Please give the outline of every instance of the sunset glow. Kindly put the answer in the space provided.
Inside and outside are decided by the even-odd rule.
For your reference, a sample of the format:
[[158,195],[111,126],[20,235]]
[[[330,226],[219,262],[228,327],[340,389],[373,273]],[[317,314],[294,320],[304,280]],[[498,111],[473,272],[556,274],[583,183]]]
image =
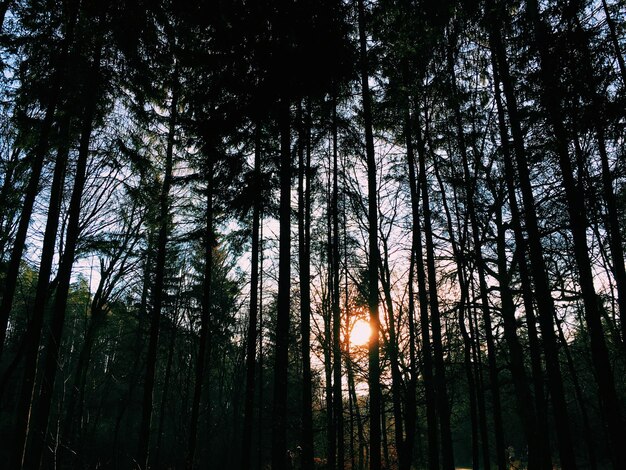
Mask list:
[[369,341],[371,333],[371,330],[368,322],[364,320],[358,320],[354,325],[351,331],[350,336],[350,341],[351,345],[356,346],[362,346],[366,345]]

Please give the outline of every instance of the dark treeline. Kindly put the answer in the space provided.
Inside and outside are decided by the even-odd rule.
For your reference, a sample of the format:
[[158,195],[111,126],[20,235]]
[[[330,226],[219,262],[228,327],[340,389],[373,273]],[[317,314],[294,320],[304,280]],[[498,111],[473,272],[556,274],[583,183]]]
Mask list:
[[0,467],[8,469],[71,468],[360,469],[616,469],[626,469],[626,244],[626,9],[616,0],[481,1],[419,0],[218,1],[2,0],[0,4]]

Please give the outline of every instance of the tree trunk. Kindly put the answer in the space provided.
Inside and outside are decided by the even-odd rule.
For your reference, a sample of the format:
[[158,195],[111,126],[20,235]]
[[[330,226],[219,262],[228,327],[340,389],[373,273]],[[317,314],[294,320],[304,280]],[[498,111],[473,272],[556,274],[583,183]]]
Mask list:
[[[470,304],[468,284],[469,280],[466,275],[465,256],[461,253],[465,252],[465,247],[459,245],[456,239],[450,209],[446,199],[442,180],[438,172],[436,174],[441,191],[445,215],[453,253],[457,266],[457,276],[461,294],[458,306],[459,316],[459,326],[464,348],[464,363],[469,392],[471,430],[472,436],[472,468],[476,470],[480,469],[479,450],[479,430],[478,399],[476,395],[480,395],[476,382],[475,367],[473,360],[474,349],[473,340],[468,331],[466,323],[466,305]],[[490,468],[488,445],[484,465],[486,470]],[[471,330],[471,318],[470,314],[469,321]]]
[[[474,368],[474,374],[476,382],[477,405],[479,418],[478,422],[481,438],[481,448],[483,456],[483,465],[486,470],[491,468],[490,440],[489,435],[486,409],[485,390],[483,371],[483,365],[480,342],[478,323],[478,317],[475,306],[468,307],[469,330],[469,334],[471,342],[472,353]],[[468,299],[471,291],[471,298],[475,298],[474,285],[468,281]]]
[[[540,423],[537,412],[546,413],[543,396],[542,375],[531,295],[525,291],[524,298],[529,328],[529,338],[535,382],[535,393],[539,395],[534,402],[538,405],[536,410],[530,392],[524,366],[523,352],[517,336],[512,293],[509,284],[510,276],[507,272],[506,263],[505,229],[502,224],[501,209],[496,211],[498,226],[498,268],[500,279],[505,334],[511,355],[511,370],[514,381],[518,410],[528,444],[528,453],[529,467],[546,470],[552,467],[549,452],[549,445],[545,433],[547,422]],[[519,223],[517,202],[512,180],[511,159],[508,134],[500,92],[500,78],[495,56],[492,52],[492,62],[495,86],[494,91],[496,101],[501,144],[504,160],[506,184],[517,246],[522,284],[527,284],[526,264],[523,237]],[[490,46],[492,50],[496,49],[494,34],[490,34]],[[497,21],[497,12],[493,11],[492,21]]]
[[313,418],[312,414],[313,404],[312,389],[310,323],[311,318],[310,267],[311,184],[310,179],[310,110],[307,104],[306,116],[301,116],[299,139],[299,199],[298,204],[299,212],[298,216],[299,220],[300,286],[301,296],[301,325],[302,377],[302,413],[301,464],[302,470],[312,470],[314,453],[313,440]]
[[517,405],[517,409],[528,446],[528,454],[529,466],[533,468],[541,468],[541,453],[537,442],[538,436],[543,433],[538,428],[532,396],[529,387],[529,382],[524,364],[524,353],[517,334],[517,321],[515,317],[515,307],[512,293],[509,284],[510,275],[507,269],[507,260],[505,234],[505,230],[502,220],[502,209],[500,205],[496,208],[497,242],[498,270],[501,300],[502,304],[502,314],[504,325],[504,335],[509,349],[510,365]]
[[[80,351],[74,374],[73,382],[68,395],[63,432],[64,447],[72,449],[77,423],[81,423],[82,428],[86,383],[92,352],[98,332],[105,321],[105,306],[109,302],[112,291],[121,279],[127,261],[139,239],[139,232],[142,227],[141,221],[138,221],[131,217],[126,227],[127,231],[124,235],[124,239],[111,259],[109,265],[101,270],[98,287],[91,301],[89,312],[89,321]],[[70,459],[75,459],[75,453],[71,451]]]
[[387,308],[389,339],[387,346],[391,371],[392,380],[391,384],[392,406],[394,418],[394,433],[396,450],[399,463],[406,465],[405,461],[403,419],[401,397],[402,379],[399,364],[397,338],[395,322],[395,316],[391,288],[391,275],[388,262],[388,249],[387,240],[383,238],[383,252],[384,258],[379,259],[381,276],[380,279],[383,292],[383,297]]
[[252,449],[253,407],[254,403],[256,354],[258,311],[259,260],[259,246],[261,187],[260,165],[261,151],[261,134],[260,123],[258,118],[255,125],[255,152],[254,156],[253,197],[252,231],[250,293],[250,308],[247,340],[246,365],[246,380],[242,452],[241,469],[246,470],[250,468]]
[[470,230],[473,243],[473,251],[475,266],[479,280],[479,289],[487,350],[490,386],[492,396],[493,414],[496,445],[496,456],[499,470],[506,470],[504,431],[502,420],[502,413],[497,370],[495,345],[489,309],[488,296],[481,249],[481,244],[474,199],[475,193],[476,175],[473,179],[470,173],[467,151],[460,106],[453,55],[453,44],[449,43],[447,50],[447,56],[452,94],[452,105],[456,128],[458,144],[462,162],[464,181],[467,186],[465,190],[465,199],[470,225]]
[[331,297],[333,325],[333,371],[334,389],[333,396],[334,416],[336,432],[337,451],[336,470],[343,470],[345,458],[343,411],[341,334],[341,314],[339,281],[340,277],[339,248],[339,223],[338,200],[338,146],[337,123],[337,99],[335,90],[333,97],[332,124],[332,154],[333,162],[332,167],[333,183],[331,208],[332,230],[331,270],[333,279]]
[[[490,34],[490,46],[492,50],[492,62],[494,78],[494,92],[497,109],[501,144],[503,153],[505,180],[511,213],[511,223],[513,227],[516,245],[516,258],[518,262],[522,292],[528,330],[532,372],[535,396],[535,421],[533,435],[528,439],[534,439],[536,456],[533,453],[533,447],[529,440],[529,463],[543,470],[550,470],[552,466],[548,434],[547,407],[545,403],[540,348],[536,326],[534,311],[532,291],[525,254],[526,246],[519,217],[519,211],[514,184],[514,178],[510,151],[508,134],[500,90],[501,79],[495,51],[502,46],[500,35],[492,30]],[[493,10],[493,5],[489,5],[492,10],[492,21],[498,21],[497,11]],[[519,410],[526,415],[530,407],[525,410]]]
[[410,376],[408,381],[405,416],[405,439],[399,464],[399,470],[409,470],[413,460],[413,450],[415,439],[417,414],[416,405],[417,382],[418,378],[416,345],[417,337],[415,322],[415,304],[414,283],[416,259],[418,255],[417,248],[420,247],[420,259],[421,257],[421,239],[419,245],[416,239],[421,236],[419,229],[419,207],[418,192],[415,173],[415,162],[410,105],[407,105],[405,112],[405,120],[404,124],[407,153],[407,163],[409,170],[409,187],[413,225],[408,285],[408,315],[409,337],[409,369]]
[[[143,334],[145,327],[144,323],[147,319],[148,301],[148,288],[151,283],[151,272],[152,258],[154,254],[153,248],[155,235],[153,230],[148,233],[147,240],[147,258],[144,267],[142,293],[140,305],[139,309],[138,324],[136,329],[134,345],[134,356],[131,371],[141,370],[142,366],[142,353],[145,343],[145,338]],[[127,409],[133,397],[135,389],[139,382],[140,374],[132,373],[125,399],[121,401],[120,407],[116,417],[113,435],[113,448],[115,453],[116,465],[119,457],[118,446],[121,424]]]
[[70,144],[69,139],[70,115],[64,114],[62,118],[60,136],[61,145],[58,150],[50,193],[50,197],[35,298],[33,311],[25,334],[23,355],[24,359],[24,372],[16,414],[13,453],[9,468],[22,468],[24,456],[32,409],[35,400],[34,393],[40,344],[46,308],[50,292],[50,278],[59,222],[65,175]]
[[[167,245],[169,234],[170,208],[170,198],[169,194],[172,182],[173,162],[173,156],[176,132],[178,109],[178,85],[176,82],[172,89],[164,177],[159,200],[159,220],[160,224],[158,232],[153,305],[151,316],[142,405],[142,409],[137,456],[137,464],[143,469],[148,469],[148,464],[150,441],[150,431],[153,407],[153,397],[158,350],[158,344],[160,325],[160,318],[162,309],[164,293],[164,281],[166,265]],[[173,74],[176,78],[176,70]]]
[[332,379],[332,337],[331,318],[327,303],[324,298],[322,309],[324,325],[324,344],[322,345],[324,353],[325,392],[326,422],[326,440],[327,446],[326,451],[327,465],[330,470],[335,469],[336,457],[336,444],[334,420],[333,394]]
[[[354,410],[354,405],[352,394],[350,388],[348,388],[348,403],[349,425],[349,430],[350,436],[349,440],[350,460],[350,468],[355,470],[357,463],[356,459],[355,444],[355,430],[354,421],[355,417]],[[348,343],[346,346],[346,354],[350,354],[350,348]],[[349,358],[346,361],[346,368],[348,367],[347,362],[348,364]]]
[[364,0],[357,0],[360,55],[360,70],[362,101],[365,136],[365,144],[367,164],[368,192],[369,255],[368,266],[368,305],[370,316],[371,337],[369,343],[369,380],[370,402],[370,470],[381,470],[381,430],[380,426],[381,406],[380,386],[379,337],[380,325],[378,309],[378,223],[376,163],[373,136],[372,112],[371,107],[371,95],[369,87],[369,68],[367,54],[367,47]]
[[259,371],[259,392],[258,399],[259,403],[258,418],[259,425],[258,428],[258,449],[257,464],[259,470],[263,468],[263,461],[264,451],[263,438],[266,433],[263,424],[264,400],[264,378],[263,333],[264,329],[263,316],[263,263],[264,259],[263,244],[263,208],[261,207],[260,215],[259,252],[260,259],[259,264],[259,293],[258,297],[259,303],[258,311],[259,317],[259,363],[258,367]]
[[[407,154],[409,169],[409,181],[411,188],[412,222],[413,226],[412,241],[416,258],[416,270],[418,286],[419,304],[419,316],[421,329],[422,353],[422,363],[426,404],[427,431],[428,437],[428,470],[439,470],[439,447],[436,394],[434,380],[432,350],[430,335],[430,323],[428,311],[428,293],[426,283],[426,275],[421,234],[421,222],[419,217],[420,189],[423,180],[420,174],[419,183],[416,174],[416,165],[413,147],[407,147]],[[419,128],[417,134],[418,154],[420,161],[425,158],[425,149]],[[415,117],[419,126],[418,110]]]
[[367,448],[366,444],[365,435],[363,427],[363,423],[357,396],[356,391],[354,374],[353,365],[349,355],[346,357],[348,358],[346,366],[347,368],[349,393],[350,393],[354,407],[357,426],[358,446],[359,450],[358,459],[358,470],[364,470],[364,454]]
[[512,79],[510,75],[506,54],[502,41],[499,22],[492,22],[491,32],[495,43],[497,63],[504,90],[512,133],[525,218],[530,252],[530,262],[534,282],[536,302],[542,334],[550,395],[554,406],[554,413],[561,464],[565,470],[570,470],[576,468],[567,409],[559,360],[558,348],[553,319],[555,307],[551,293],[543,253],[535,205],[520,118]]
[[[466,376],[468,381],[470,412],[470,419],[472,439],[472,466],[473,470],[478,470],[480,466],[479,452],[478,409],[477,390],[472,362],[472,340],[468,332],[466,324],[466,317],[467,287],[461,287],[461,299],[459,303],[459,324],[464,346],[464,361]],[[462,269],[459,273],[459,277],[463,277]],[[489,463],[485,462],[485,468],[489,468]],[[466,279],[462,282],[466,284]]]
[[[351,461],[352,469],[357,468],[360,470],[364,470],[364,456],[366,443],[364,435],[363,426],[356,390],[352,362],[352,357],[350,351],[350,341],[349,336],[352,330],[348,330],[348,337],[346,340],[346,368],[348,383],[348,391],[350,406],[351,448]],[[347,228],[345,223],[343,224],[344,248],[344,262],[345,266],[344,273],[344,281],[345,285],[344,292],[344,310],[347,316],[347,324],[350,325],[349,283],[348,260]],[[358,459],[355,459],[354,438],[354,422],[356,419],[356,425],[358,453]],[[345,221],[346,219],[346,201],[344,192],[343,209],[343,215]],[[346,175],[344,171],[343,176],[343,180],[344,188],[346,185]],[[344,160],[344,168],[347,166]]]
[[26,189],[19,222],[4,283],[0,308],[0,358],[2,354],[6,338],[6,331],[15,294],[21,261],[36,197],[39,191],[40,179],[46,156],[49,150],[49,139],[58,105],[61,97],[71,45],[74,37],[74,31],[77,19],[78,2],[74,0],[68,3],[66,14],[68,18],[65,33],[52,78],[48,101],[44,118],[41,125],[36,146],[31,157],[31,173]]
[[[174,304],[172,322],[172,330],[170,334],[165,372],[163,380],[163,387],[159,412],[159,421],[157,431],[157,440],[155,448],[155,461],[159,463],[164,431],[164,426],[167,409],[168,398],[171,381],[173,359],[176,343],[177,330],[179,326],[178,313],[180,298],[184,275],[179,278],[178,291]],[[183,263],[183,268],[187,267]]]
[[52,313],[49,336],[47,342],[44,370],[39,399],[39,408],[34,417],[31,433],[32,437],[31,447],[27,449],[25,464],[28,468],[38,468],[40,464],[46,437],[59,356],[65,319],[67,304],[76,249],[80,234],[80,213],[84,189],[86,181],[86,173],[93,125],[97,102],[100,61],[100,51],[97,51],[94,60],[91,81],[91,87],[86,98],[87,102],[84,112],[74,184],[69,207],[69,218],[65,243],[65,247],[57,276],[58,281]]
[[577,190],[569,154],[567,132],[564,127],[561,112],[561,93],[556,78],[555,61],[545,44],[549,39],[545,24],[541,18],[536,0],[528,2],[528,13],[533,26],[535,37],[535,46],[539,54],[542,89],[542,101],[548,114],[550,124],[553,131],[568,211],[573,241],[574,254],[578,268],[579,281],[585,312],[585,318],[590,338],[592,358],[599,390],[599,396],[604,419],[607,425],[611,458],[616,468],[626,468],[626,459],[621,448],[626,444],[626,434],[620,408],[621,404],[617,394],[602,324],[598,298],[595,290],[586,232],[588,224],[585,207],[584,194]]
[[[453,253],[457,263],[457,275],[461,293],[461,297],[459,305],[459,324],[464,344],[464,361],[467,368],[466,374],[470,391],[470,403],[474,395],[475,421],[473,425],[473,433],[472,453],[473,465],[479,465],[479,442],[483,456],[483,465],[486,470],[491,468],[489,437],[487,423],[484,388],[483,382],[481,358],[478,352],[480,348],[477,322],[472,305],[473,293],[473,286],[466,261],[466,250],[465,243],[466,237],[461,235],[463,229],[457,221],[457,230],[461,239],[458,243],[455,238],[450,208],[448,204],[443,181],[437,164],[434,164],[434,171],[442,196],[442,203],[446,217]],[[455,207],[458,222],[461,218],[457,203]],[[454,189],[454,201],[458,199],[455,187]],[[470,297],[470,287],[472,292]]]
[[291,185],[291,149],[290,126],[290,101],[284,94],[279,103],[279,120],[281,157],[280,162],[280,198],[279,221],[280,225],[279,234],[279,271],[276,328],[275,362],[274,367],[274,397],[272,423],[272,470],[286,470],[287,462],[286,458],[287,448],[286,424],[287,406],[288,352],[290,315],[291,237],[291,203],[290,199]]
[[443,355],[442,330],[438,298],[434,251],[433,234],[431,220],[431,212],[426,175],[425,152],[420,152],[419,167],[423,212],[424,228],[426,247],[426,258],[428,274],[428,288],[433,340],[434,373],[437,407],[440,426],[440,432],[443,470],[454,470],[454,458],[450,420],[450,405],[448,395],[444,360]]
[[209,339],[210,331],[210,319],[213,283],[212,273],[213,267],[214,232],[213,213],[214,183],[214,149],[208,148],[206,158],[206,197],[204,253],[204,268],[202,286],[202,292],[200,334],[197,360],[195,370],[195,376],[190,427],[186,460],[187,470],[195,467],[196,446],[202,391],[206,372],[206,365],[210,351]]
[[384,468],[388,470],[391,466],[387,430],[387,423],[385,402],[384,395],[381,395],[381,415],[380,417],[382,433],[382,447],[384,463],[385,463]]
[[336,396],[333,382],[334,366],[333,368],[334,340],[333,311],[334,279],[332,270],[333,246],[333,225],[331,205],[332,199],[331,178],[332,168],[331,155],[329,154],[326,194],[326,238],[325,251],[327,263],[327,292],[323,299],[324,331],[325,339],[324,352],[326,383],[326,407],[327,445],[327,466],[329,470],[335,470],[337,458],[337,421],[335,417],[335,407],[334,403]]

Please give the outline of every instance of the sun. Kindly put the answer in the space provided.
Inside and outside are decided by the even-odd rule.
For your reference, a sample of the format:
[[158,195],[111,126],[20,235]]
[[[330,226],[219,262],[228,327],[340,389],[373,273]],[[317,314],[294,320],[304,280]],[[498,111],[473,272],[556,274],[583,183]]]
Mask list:
[[363,346],[368,344],[371,334],[370,324],[366,321],[361,319],[356,321],[356,322],[352,328],[350,335],[350,341],[351,345],[356,346]]

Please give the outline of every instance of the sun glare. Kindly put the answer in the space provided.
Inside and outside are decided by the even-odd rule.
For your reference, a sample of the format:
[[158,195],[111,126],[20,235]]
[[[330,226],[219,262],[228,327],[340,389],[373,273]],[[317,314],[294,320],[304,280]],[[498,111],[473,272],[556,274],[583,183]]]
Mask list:
[[351,332],[350,337],[350,341],[351,345],[356,346],[362,346],[366,345],[369,341],[371,334],[371,330],[368,322],[364,320],[358,320],[354,325]]

